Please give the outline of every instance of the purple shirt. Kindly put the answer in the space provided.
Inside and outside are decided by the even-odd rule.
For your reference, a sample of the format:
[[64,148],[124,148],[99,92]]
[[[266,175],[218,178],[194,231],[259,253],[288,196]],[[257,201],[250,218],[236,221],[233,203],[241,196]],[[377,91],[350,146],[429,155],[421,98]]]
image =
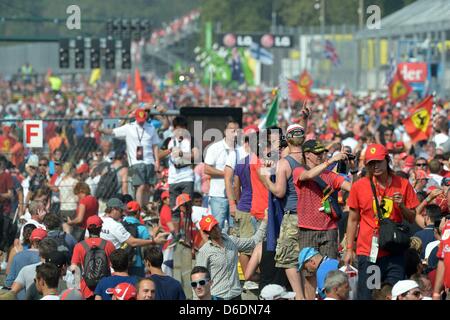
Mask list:
[[234,175],[239,177],[241,186],[241,194],[240,199],[237,205],[237,210],[249,213],[251,209],[252,199],[252,189],[250,171],[250,166],[249,162],[250,156],[245,157],[245,163],[237,163],[234,171]]

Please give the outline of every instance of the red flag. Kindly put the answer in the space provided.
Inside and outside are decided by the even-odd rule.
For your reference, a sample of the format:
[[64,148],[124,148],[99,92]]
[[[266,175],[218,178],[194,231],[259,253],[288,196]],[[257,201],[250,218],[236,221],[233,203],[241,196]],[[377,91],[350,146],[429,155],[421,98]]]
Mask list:
[[309,99],[310,95],[309,88],[303,87],[301,87],[298,83],[293,80],[288,79],[289,91],[290,100],[295,101],[305,100]]
[[332,108],[331,112],[332,113],[328,115],[327,128],[327,133],[337,132],[341,131],[339,129],[339,115],[334,102],[332,102],[333,105],[329,107]]
[[300,76],[299,79],[299,83],[300,87],[307,88],[308,90],[312,87],[313,83],[313,81],[312,77],[307,70],[304,70]]
[[136,68],[135,71],[135,76],[134,89],[137,95],[138,101],[141,102],[153,103],[153,98],[150,93],[147,93],[141,79],[140,73],[138,68]]
[[418,106],[414,107],[411,111],[412,114],[403,122],[405,129],[410,137],[413,143],[424,140],[428,140],[432,133],[432,120],[433,97],[429,95],[426,99],[421,102]]
[[397,71],[394,77],[389,86],[389,93],[390,99],[393,104],[397,103],[399,101],[405,100],[412,91],[412,87],[404,80],[401,74],[399,69],[397,69]]

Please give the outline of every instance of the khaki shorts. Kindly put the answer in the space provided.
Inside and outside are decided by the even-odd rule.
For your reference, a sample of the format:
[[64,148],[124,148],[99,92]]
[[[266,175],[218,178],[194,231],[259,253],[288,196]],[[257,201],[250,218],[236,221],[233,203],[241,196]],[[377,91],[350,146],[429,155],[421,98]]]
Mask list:
[[276,267],[288,269],[289,268],[298,268],[299,244],[299,236],[298,219],[297,214],[285,214],[282,221],[280,230],[280,234],[277,242],[276,251],[275,255]]
[[[239,238],[244,239],[251,238],[255,233],[254,227],[251,220],[252,218],[251,214],[249,213],[238,210],[236,210],[235,219],[235,224],[233,229],[234,231],[234,235]],[[241,254],[247,255],[251,255],[252,251],[251,249],[251,251],[241,252]]]

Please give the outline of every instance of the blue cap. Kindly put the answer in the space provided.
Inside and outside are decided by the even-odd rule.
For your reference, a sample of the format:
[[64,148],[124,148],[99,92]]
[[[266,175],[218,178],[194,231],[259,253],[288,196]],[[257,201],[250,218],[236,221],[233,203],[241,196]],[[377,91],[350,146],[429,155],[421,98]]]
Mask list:
[[299,255],[298,261],[299,267],[298,265],[298,270],[301,270],[306,262],[314,256],[320,253],[315,249],[311,247],[306,247],[302,249]]
[[154,126],[153,127],[157,129],[161,128],[162,124],[159,120],[154,119],[154,121],[153,119],[150,123]]

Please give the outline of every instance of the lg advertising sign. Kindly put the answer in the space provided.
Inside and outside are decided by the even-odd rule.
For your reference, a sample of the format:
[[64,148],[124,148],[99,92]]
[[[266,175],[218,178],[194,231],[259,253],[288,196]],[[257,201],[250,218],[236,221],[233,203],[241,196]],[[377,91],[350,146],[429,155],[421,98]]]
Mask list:
[[32,148],[42,148],[43,146],[43,122],[38,120],[34,121],[24,121],[24,142],[25,147]]
[[293,44],[293,37],[286,35],[275,35],[269,34],[259,35],[239,34],[235,34],[229,33],[221,36],[222,44],[226,47],[250,47],[252,43],[256,43],[265,48],[292,48]]
[[426,81],[428,77],[428,67],[426,63],[399,63],[398,68],[403,77],[406,82],[411,83],[422,83]]

